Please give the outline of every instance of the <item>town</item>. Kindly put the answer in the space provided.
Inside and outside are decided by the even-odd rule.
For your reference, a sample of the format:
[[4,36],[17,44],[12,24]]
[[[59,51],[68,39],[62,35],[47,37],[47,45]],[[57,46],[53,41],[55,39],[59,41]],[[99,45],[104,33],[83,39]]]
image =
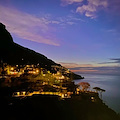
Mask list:
[[1,61],[0,72],[0,77],[1,81],[0,82],[1,87],[8,87],[12,89],[12,93],[9,93],[14,97],[22,97],[31,96],[35,94],[39,94],[56,95],[61,97],[62,98],[70,98],[72,94],[78,94],[79,92],[80,91],[78,86],[74,84],[74,83],[70,77],[69,75],[71,72],[70,70],[62,66],[52,65],[51,67],[51,71],[46,70],[48,69],[42,68],[41,68],[39,64],[35,65],[34,64],[20,65],[10,65],[6,63],[2,63]]

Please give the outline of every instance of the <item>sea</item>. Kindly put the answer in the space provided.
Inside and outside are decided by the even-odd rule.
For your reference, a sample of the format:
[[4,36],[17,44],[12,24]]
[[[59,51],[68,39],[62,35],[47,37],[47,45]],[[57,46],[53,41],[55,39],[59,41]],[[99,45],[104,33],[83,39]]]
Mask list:
[[75,84],[77,84],[81,82],[88,82],[90,85],[90,90],[95,91],[93,88],[94,87],[100,87],[100,88],[105,90],[106,91],[102,93],[102,99],[105,104],[110,108],[114,110],[115,112],[120,114],[120,75],[106,75],[90,74],[79,74],[85,78],[86,79],[74,80],[75,82]]

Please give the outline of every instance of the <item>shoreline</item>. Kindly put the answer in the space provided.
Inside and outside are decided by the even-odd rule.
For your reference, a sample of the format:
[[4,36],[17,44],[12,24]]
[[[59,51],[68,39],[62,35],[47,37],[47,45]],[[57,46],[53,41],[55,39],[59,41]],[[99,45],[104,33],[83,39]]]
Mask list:
[[104,89],[107,90],[103,93],[102,98],[107,105],[115,111],[120,114],[120,93],[119,86],[120,82],[119,84],[119,79],[120,77],[115,75],[103,75],[87,74],[81,74],[85,76],[85,79],[83,80],[75,80],[76,84],[77,83],[85,81],[83,82],[89,82],[91,86],[91,90],[94,87],[99,87]]
[[[98,93],[94,92],[86,91],[89,89],[84,89],[84,90],[80,88],[72,81],[62,81],[58,84],[53,84],[49,82],[49,83],[45,84],[44,82],[38,81],[38,79],[34,79],[31,77],[29,78],[31,79],[19,78],[11,78],[11,82],[7,84],[5,79],[4,78],[3,84],[0,85],[6,85],[2,87],[4,88],[1,87],[1,91],[0,95],[2,99],[1,105],[4,105],[3,109],[3,114],[6,110],[6,113],[10,116],[6,116],[6,120],[10,120],[14,119],[15,120],[19,120],[18,118],[20,117],[20,120],[26,118],[25,119],[33,120],[39,118],[45,120],[51,119],[54,120],[62,120],[60,119],[67,120],[113,120],[113,118],[116,120],[120,120],[120,119],[116,112],[111,109],[99,98]],[[15,91],[15,95],[13,98],[12,96]],[[30,80],[34,80],[33,81],[32,84]],[[80,82],[82,82],[81,80],[80,78]]]

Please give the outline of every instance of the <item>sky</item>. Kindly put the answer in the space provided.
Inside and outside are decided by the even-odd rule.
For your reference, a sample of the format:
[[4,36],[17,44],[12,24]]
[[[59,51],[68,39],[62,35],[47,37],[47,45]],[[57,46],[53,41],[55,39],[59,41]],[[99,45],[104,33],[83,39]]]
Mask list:
[[120,31],[120,1],[118,0],[18,0],[0,0],[0,22],[6,25],[6,29],[11,33],[14,41],[15,42],[25,47],[29,48],[46,56],[56,62],[61,64],[66,67],[71,69],[73,71],[83,73],[107,73],[112,74],[110,73],[120,74]]

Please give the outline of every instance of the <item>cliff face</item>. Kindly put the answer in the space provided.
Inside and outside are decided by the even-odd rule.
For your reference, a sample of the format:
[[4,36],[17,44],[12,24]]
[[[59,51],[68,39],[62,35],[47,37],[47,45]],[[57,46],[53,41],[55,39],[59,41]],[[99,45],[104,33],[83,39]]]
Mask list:
[[4,48],[6,46],[7,48],[9,44],[13,43],[13,41],[12,37],[9,32],[4,28],[6,28],[5,25],[4,26],[1,22],[0,25],[0,47]]

